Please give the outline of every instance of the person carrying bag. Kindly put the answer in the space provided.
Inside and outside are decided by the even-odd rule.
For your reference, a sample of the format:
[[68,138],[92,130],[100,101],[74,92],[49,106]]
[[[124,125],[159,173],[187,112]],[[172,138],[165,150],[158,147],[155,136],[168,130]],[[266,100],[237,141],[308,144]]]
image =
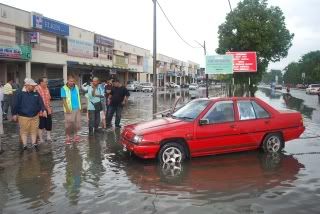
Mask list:
[[100,113],[103,109],[102,103],[102,99],[104,99],[104,92],[99,85],[99,79],[95,76],[92,81],[92,83],[90,87],[88,87],[88,105],[89,131],[89,135],[92,136],[97,132],[99,127],[100,121]]

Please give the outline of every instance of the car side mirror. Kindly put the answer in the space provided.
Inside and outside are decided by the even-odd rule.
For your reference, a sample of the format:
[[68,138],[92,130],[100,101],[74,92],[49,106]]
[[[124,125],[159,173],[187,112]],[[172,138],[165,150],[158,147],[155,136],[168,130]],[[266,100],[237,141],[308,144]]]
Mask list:
[[209,124],[209,120],[207,119],[200,119],[199,121],[199,125],[205,125]]

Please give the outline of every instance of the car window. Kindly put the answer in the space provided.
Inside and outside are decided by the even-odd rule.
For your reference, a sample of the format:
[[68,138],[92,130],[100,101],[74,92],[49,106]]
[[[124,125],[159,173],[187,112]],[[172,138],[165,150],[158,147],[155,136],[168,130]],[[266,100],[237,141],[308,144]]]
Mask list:
[[214,123],[218,123],[229,122],[234,121],[234,113],[233,102],[231,101],[221,101],[216,103],[215,103],[205,116],[204,119],[208,119],[210,124]]
[[268,112],[262,107],[254,101],[251,102],[252,104],[257,118],[269,118],[270,116]]
[[210,101],[208,100],[195,100],[188,103],[184,106],[182,107],[172,114],[173,117],[176,118],[187,119],[192,120],[198,117],[201,112],[206,108]]
[[239,101],[237,102],[238,108],[238,109],[240,116],[240,120],[245,120],[256,119],[256,117],[254,109],[251,103],[251,101]]

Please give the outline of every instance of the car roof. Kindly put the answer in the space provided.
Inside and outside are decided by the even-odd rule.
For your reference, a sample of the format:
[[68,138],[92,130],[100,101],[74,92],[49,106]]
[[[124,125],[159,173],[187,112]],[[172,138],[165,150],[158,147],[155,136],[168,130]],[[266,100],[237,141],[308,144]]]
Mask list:
[[[238,101],[254,100],[260,100],[259,98],[253,97],[210,97],[208,98],[212,101],[226,101],[230,100],[235,101],[240,100]],[[209,99],[207,98],[201,98],[204,99]]]

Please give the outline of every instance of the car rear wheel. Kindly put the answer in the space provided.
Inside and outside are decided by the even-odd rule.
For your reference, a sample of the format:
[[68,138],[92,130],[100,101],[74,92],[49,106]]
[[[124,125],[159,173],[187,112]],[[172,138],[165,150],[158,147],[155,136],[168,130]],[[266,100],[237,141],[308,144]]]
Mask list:
[[184,161],[186,156],[184,147],[181,145],[177,143],[168,143],[161,147],[159,154],[158,153],[158,158],[161,163],[180,163]]
[[276,153],[280,152],[283,148],[284,143],[283,142],[282,138],[279,134],[273,133],[269,134],[268,134],[265,138],[262,145],[263,151],[267,153]]

